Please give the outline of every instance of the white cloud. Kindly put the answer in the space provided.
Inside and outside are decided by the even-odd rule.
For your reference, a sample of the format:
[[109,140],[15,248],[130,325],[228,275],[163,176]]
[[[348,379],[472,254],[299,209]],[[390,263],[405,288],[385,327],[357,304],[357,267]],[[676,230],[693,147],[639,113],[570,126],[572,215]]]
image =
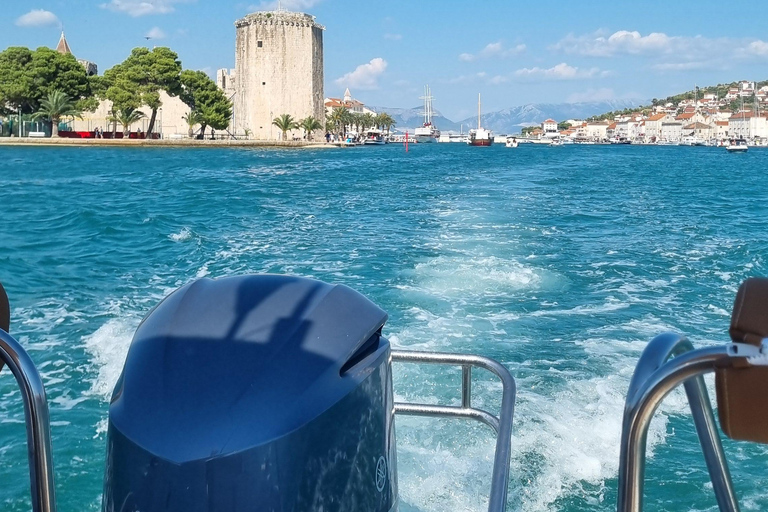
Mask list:
[[402,40],[402,35],[400,34],[390,33],[386,33],[385,35],[384,33],[384,38],[389,40],[398,41]]
[[18,27],[35,27],[56,25],[60,25],[60,22],[56,15],[52,12],[40,9],[34,9],[18,18],[15,23]]
[[148,31],[145,35],[146,38],[153,39],[163,39],[167,37],[165,32],[161,29],[158,27],[154,27]]
[[513,47],[507,48],[500,40],[499,42],[490,43],[484,47],[481,51],[476,54],[464,53],[460,54],[458,59],[467,62],[480,59],[499,58],[504,58],[509,57],[523,53],[526,49],[526,44],[519,44]]
[[705,69],[711,66],[711,62],[702,62],[692,61],[690,62],[674,62],[655,64],[652,68],[658,71],[684,71],[701,69]]
[[601,88],[597,89],[589,89],[580,93],[574,93],[569,96],[567,100],[568,103],[593,102],[606,101],[616,99],[615,91],[609,88]]
[[561,63],[551,68],[541,68],[537,67],[531,68],[523,68],[514,72],[515,76],[523,78],[537,78],[553,80],[565,80],[589,78],[600,74],[599,68],[592,68],[587,70],[572,66],[565,63]]
[[279,5],[282,9],[292,11],[304,11],[313,7],[323,0],[283,0],[280,2],[276,1],[264,1],[259,4],[249,6],[248,10],[252,11],[269,10],[276,10]]
[[112,11],[125,13],[133,17],[137,17],[154,14],[165,14],[175,11],[174,4],[185,3],[193,0],[112,0],[106,4],[101,4],[101,7]]
[[335,83],[343,87],[348,87],[366,90],[378,89],[378,80],[385,71],[388,64],[383,58],[374,58],[368,63],[360,65],[354,70],[335,80]]
[[569,54],[606,57],[622,54],[663,54],[675,52],[691,46],[693,42],[704,43],[708,44],[710,40],[701,37],[691,38],[676,36],[672,37],[662,33],[651,33],[645,36],[636,31],[620,30],[607,37],[600,33],[577,36],[569,35],[550,48]]
[[761,40],[757,40],[750,43],[747,48],[748,52],[754,55],[761,56],[768,56],[768,43]]

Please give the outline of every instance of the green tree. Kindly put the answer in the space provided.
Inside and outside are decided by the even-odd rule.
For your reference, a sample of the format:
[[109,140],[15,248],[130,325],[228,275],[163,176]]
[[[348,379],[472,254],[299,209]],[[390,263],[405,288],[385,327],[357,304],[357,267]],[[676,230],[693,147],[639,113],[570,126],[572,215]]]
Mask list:
[[33,106],[35,85],[31,69],[32,53],[28,48],[20,47],[11,47],[0,53],[0,114],[9,114],[24,111],[30,112]]
[[31,114],[39,109],[41,101],[55,91],[59,91],[67,95],[74,102],[89,99],[92,95],[89,81],[85,70],[72,55],[63,55],[48,48],[43,47],[33,51],[23,47],[11,47],[0,53],[0,113],[6,114],[19,113]]
[[51,131],[52,137],[58,137],[58,125],[62,118],[69,117],[79,117],[81,113],[72,102],[70,97],[66,94],[57,90],[50,93],[47,98],[41,100],[39,111],[33,115],[33,119],[48,119],[52,124],[52,129]]
[[47,98],[55,91],[59,91],[67,95],[71,100],[75,102],[92,97],[91,85],[84,67],[70,54],[62,54],[54,50],[42,46],[32,53],[31,71],[36,85],[36,94],[35,99],[39,105],[43,98]]
[[283,141],[287,140],[287,132],[290,130],[296,129],[299,127],[293,117],[289,114],[283,114],[273,120],[272,124],[282,131],[282,139]]
[[176,53],[166,47],[158,47],[151,50],[143,47],[133,49],[130,56],[123,62],[105,72],[105,79],[108,85],[106,95],[119,110],[135,109],[142,105],[148,106],[152,111],[147,130],[148,134],[153,132],[158,109],[162,106],[159,92],[164,91],[171,96],[178,96],[181,91],[180,75],[181,71],[181,64]]
[[557,129],[560,131],[568,130],[572,126],[570,123],[566,122],[560,122],[559,124],[558,122]]
[[313,140],[313,133],[317,130],[322,129],[322,123],[318,120],[312,116],[308,117],[300,121],[299,125],[305,132],[305,137],[309,140]]
[[213,82],[208,75],[201,71],[183,70],[180,75],[180,99],[186,104],[199,116],[198,121],[201,126],[201,134],[205,131],[206,127],[210,126],[214,129],[223,130],[228,128],[232,115],[232,104],[221,89]]

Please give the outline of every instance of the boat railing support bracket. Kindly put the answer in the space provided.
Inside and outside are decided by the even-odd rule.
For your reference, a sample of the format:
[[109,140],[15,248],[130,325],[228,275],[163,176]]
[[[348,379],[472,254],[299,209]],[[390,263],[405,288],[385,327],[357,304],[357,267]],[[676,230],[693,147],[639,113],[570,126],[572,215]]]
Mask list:
[[680,384],[684,386],[699,440],[701,445],[720,512],[738,512],[739,508],[711,405],[703,378],[704,374],[714,372],[716,366],[727,365],[733,356],[731,345],[721,345],[695,350],[686,338],[677,334],[667,333],[655,337],[645,348],[638,362],[629,386],[623,417],[620,454],[617,508],[618,512],[642,512],[647,435],[652,417],[663,399]]
[[14,375],[19,386],[24,406],[28,453],[33,512],[56,512],[56,507],[48,405],[44,386],[40,375],[28,354],[15,338],[0,328],[0,362],[5,363]]
[[[434,417],[468,419],[479,421],[493,428],[496,433],[496,443],[488,512],[502,512],[506,510],[511,449],[511,440],[516,388],[514,379],[508,370],[501,364],[491,359],[479,356],[458,354],[403,351],[392,351],[392,362],[433,364],[462,367],[461,386],[461,406],[447,406],[430,404],[395,402],[395,414]],[[472,368],[484,369],[496,375],[502,383],[502,397],[500,411],[498,417],[486,411],[472,406]]]

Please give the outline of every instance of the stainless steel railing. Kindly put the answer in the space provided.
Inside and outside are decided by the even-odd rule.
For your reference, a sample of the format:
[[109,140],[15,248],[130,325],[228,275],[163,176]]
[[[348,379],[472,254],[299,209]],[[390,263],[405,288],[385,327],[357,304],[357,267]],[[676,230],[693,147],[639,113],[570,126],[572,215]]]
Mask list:
[[28,354],[18,342],[4,330],[0,329],[0,360],[10,368],[19,386],[24,405],[33,512],[56,512],[53,467],[51,445],[49,414],[45,390],[40,375]]
[[[511,449],[511,439],[516,389],[514,378],[504,366],[492,359],[471,355],[402,351],[392,351],[392,362],[436,364],[462,367],[461,392],[461,406],[447,406],[428,404],[395,402],[395,413],[406,415],[471,419],[487,424],[494,429],[497,435],[488,512],[502,512],[506,510]],[[472,407],[471,385],[473,368],[482,368],[496,375],[502,382],[502,396],[500,412],[498,417],[484,410]]]
[[673,334],[663,334],[653,339],[643,351],[629,386],[624,413],[621,441],[617,508],[619,512],[638,512],[642,511],[647,432],[653,415],[664,397],[680,384],[684,384],[696,429],[705,458],[713,488],[721,512],[739,512],[738,504],[715,422],[709,397],[702,376],[715,370],[715,366],[725,364],[732,357],[727,345],[695,350],[686,338]]

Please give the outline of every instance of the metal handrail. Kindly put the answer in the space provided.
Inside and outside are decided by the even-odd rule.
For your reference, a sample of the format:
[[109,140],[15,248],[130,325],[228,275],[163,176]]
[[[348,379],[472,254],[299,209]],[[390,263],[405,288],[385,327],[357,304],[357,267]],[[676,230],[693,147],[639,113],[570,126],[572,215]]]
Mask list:
[[[491,359],[479,356],[458,354],[402,351],[391,351],[392,362],[424,363],[462,366],[462,391],[461,406],[441,406],[429,404],[395,402],[395,413],[407,415],[472,419],[486,424],[493,428],[497,435],[488,512],[502,512],[506,510],[511,450],[511,440],[516,388],[514,379],[508,370],[501,364]],[[493,373],[502,381],[502,398],[500,411],[498,417],[471,405],[471,373],[473,367],[482,368]]]
[[20,389],[24,406],[28,453],[33,512],[56,512],[56,507],[48,405],[42,380],[34,364],[26,351],[11,335],[0,328],[0,362],[7,364],[16,379]]
[[727,463],[716,426],[710,400],[702,376],[715,370],[716,366],[720,367],[729,365],[732,358],[727,345],[694,350],[687,339],[678,335],[668,333],[656,337],[648,344],[639,360],[628,391],[622,428],[617,508],[618,512],[638,512],[642,510],[647,433],[652,417],[664,397],[680,384],[684,384],[691,411],[719,507],[722,512],[738,512],[739,509]]

